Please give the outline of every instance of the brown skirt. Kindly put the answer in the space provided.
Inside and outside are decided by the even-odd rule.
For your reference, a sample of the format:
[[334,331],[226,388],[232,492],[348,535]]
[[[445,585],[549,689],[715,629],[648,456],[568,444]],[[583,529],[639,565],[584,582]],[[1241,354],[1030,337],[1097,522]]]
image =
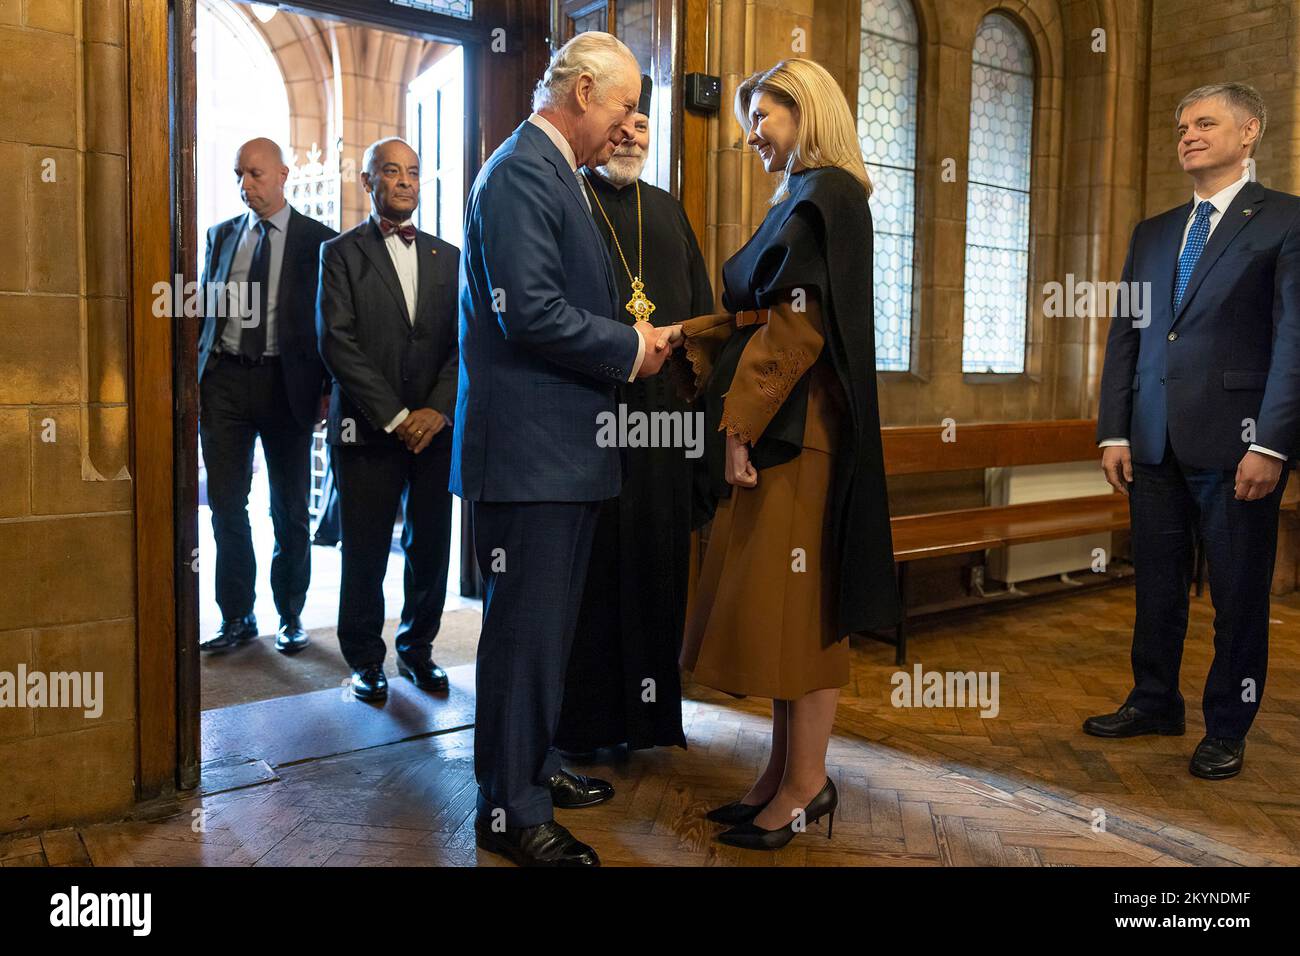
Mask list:
[[729,694],[791,700],[814,690],[841,687],[849,681],[849,643],[836,634],[835,616],[838,576],[827,511],[833,464],[833,440],[837,406],[829,391],[839,389],[831,371],[816,366],[810,386],[808,419],[803,452],[787,463],[760,471],[756,488],[733,487],[730,497],[719,501],[697,584],[688,606],[680,665],[694,680]]

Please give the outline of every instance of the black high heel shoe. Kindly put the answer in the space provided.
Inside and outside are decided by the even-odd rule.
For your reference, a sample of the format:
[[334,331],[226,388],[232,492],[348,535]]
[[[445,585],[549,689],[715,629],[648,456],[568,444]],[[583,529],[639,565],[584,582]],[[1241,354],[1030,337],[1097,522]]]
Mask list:
[[766,807],[769,801],[756,805],[737,801],[710,810],[705,815],[708,820],[731,827],[750,822]]
[[[774,830],[768,830],[749,822],[745,822],[719,835],[719,841],[728,845],[749,849],[774,851],[782,848],[794,838],[796,818],[785,826]],[[827,839],[832,837],[834,813],[838,805],[838,794],[832,780],[828,777],[825,785],[813,799],[809,801],[803,812],[804,826],[819,821],[822,816],[828,816]]]

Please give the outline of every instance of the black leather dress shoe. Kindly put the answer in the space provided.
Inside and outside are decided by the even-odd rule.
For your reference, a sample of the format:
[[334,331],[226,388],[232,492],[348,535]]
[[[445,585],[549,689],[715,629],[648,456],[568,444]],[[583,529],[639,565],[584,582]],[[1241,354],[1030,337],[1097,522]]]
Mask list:
[[379,700],[386,698],[388,691],[388,684],[382,666],[377,665],[353,671],[351,679],[351,688],[356,698],[365,701]]
[[1201,778],[1214,780],[1230,778],[1240,773],[1243,767],[1245,743],[1244,739],[1219,738],[1206,736],[1199,743],[1189,764],[1190,773]]
[[276,650],[287,655],[295,654],[307,647],[310,642],[307,633],[303,627],[300,618],[296,615],[282,619],[275,643]]
[[399,657],[397,665],[400,675],[409,679],[420,689],[432,691],[447,691],[449,687],[449,680],[446,672],[431,660],[420,664],[408,663]]
[[1094,716],[1084,720],[1083,731],[1093,736],[1109,738],[1125,738],[1153,734],[1175,736],[1182,736],[1185,731],[1184,717],[1157,716],[1145,713],[1126,703],[1113,714]]
[[564,827],[554,820],[532,827],[508,828],[501,832],[493,832],[489,820],[481,817],[475,821],[476,844],[479,848],[507,857],[520,866],[600,866],[600,861],[594,849],[577,839]]
[[229,620],[223,620],[215,636],[200,642],[199,647],[201,651],[209,652],[225,650],[254,639],[258,636],[258,628],[255,615],[249,614],[243,617]]
[[606,781],[570,772],[561,768],[548,782],[554,808],[573,809],[593,806],[604,802],[614,797],[614,787]]

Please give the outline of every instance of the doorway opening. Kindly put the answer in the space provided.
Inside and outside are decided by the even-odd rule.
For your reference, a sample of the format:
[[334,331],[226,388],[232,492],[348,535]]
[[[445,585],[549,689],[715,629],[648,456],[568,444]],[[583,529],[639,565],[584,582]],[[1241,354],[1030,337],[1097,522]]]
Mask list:
[[[205,237],[212,226],[248,215],[233,168],[240,144],[265,136],[279,145],[290,171],[284,192],[289,206],[341,233],[361,224],[372,211],[360,178],[362,154],[369,143],[392,135],[408,140],[420,157],[422,190],[415,225],[460,248],[466,186],[473,173],[474,124],[466,79],[469,66],[463,43],[367,21],[242,0],[196,0],[193,13],[195,178],[191,208],[197,242],[187,257],[196,276],[204,275]],[[311,574],[301,620],[311,643],[295,655],[278,654],[273,646],[280,617],[272,594],[271,565],[276,546],[266,457],[260,439],[255,443],[247,512],[256,574],[254,611],[260,636],[220,652],[196,656],[202,726],[201,761],[219,761],[233,754],[262,756],[271,763],[322,755],[308,750],[347,749],[436,730],[445,718],[403,710],[395,730],[380,708],[338,709],[351,675],[336,638],[342,558],[323,422],[314,431],[311,453]],[[461,522],[453,519],[449,546],[448,593],[434,657],[445,668],[473,663],[479,627],[479,600],[462,597]],[[216,600],[216,549],[206,463],[196,440],[179,465],[197,476],[197,611],[199,640],[215,634],[223,619]],[[384,585],[387,669],[393,677],[393,638],[403,602],[402,522],[399,508]],[[289,722],[307,735],[287,742],[275,728]],[[196,352],[186,349],[177,361],[197,364]],[[279,740],[252,741],[255,733]]]

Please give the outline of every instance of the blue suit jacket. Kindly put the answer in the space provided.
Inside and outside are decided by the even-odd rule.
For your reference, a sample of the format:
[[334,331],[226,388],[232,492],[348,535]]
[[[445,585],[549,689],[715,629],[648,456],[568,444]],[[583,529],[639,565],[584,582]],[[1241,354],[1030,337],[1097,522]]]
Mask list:
[[619,306],[609,256],[565,158],[543,131],[526,121],[493,153],[476,178],[467,204],[459,292],[459,384],[454,426],[450,491],[466,499],[485,501],[596,501],[617,495],[622,481],[619,448],[597,446],[598,413],[615,411],[615,384],[629,379],[638,352],[638,333],[614,317]]
[[1300,198],[1249,182],[1241,189],[1216,226],[1192,274],[1176,315],[1171,301],[1182,235],[1192,208],[1190,202],[1136,225],[1124,269],[1124,282],[1150,282],[1149,324],[1135,329],[1132,316],[1118,315],[1111,322],[1101,385],[1097,439],[1129,438],[1134,462],[1156,464],[1164,457],[1166,430],[1178,461],[1193,467],[1235,469],[1251,443],[1294,457],[1300,430]]

